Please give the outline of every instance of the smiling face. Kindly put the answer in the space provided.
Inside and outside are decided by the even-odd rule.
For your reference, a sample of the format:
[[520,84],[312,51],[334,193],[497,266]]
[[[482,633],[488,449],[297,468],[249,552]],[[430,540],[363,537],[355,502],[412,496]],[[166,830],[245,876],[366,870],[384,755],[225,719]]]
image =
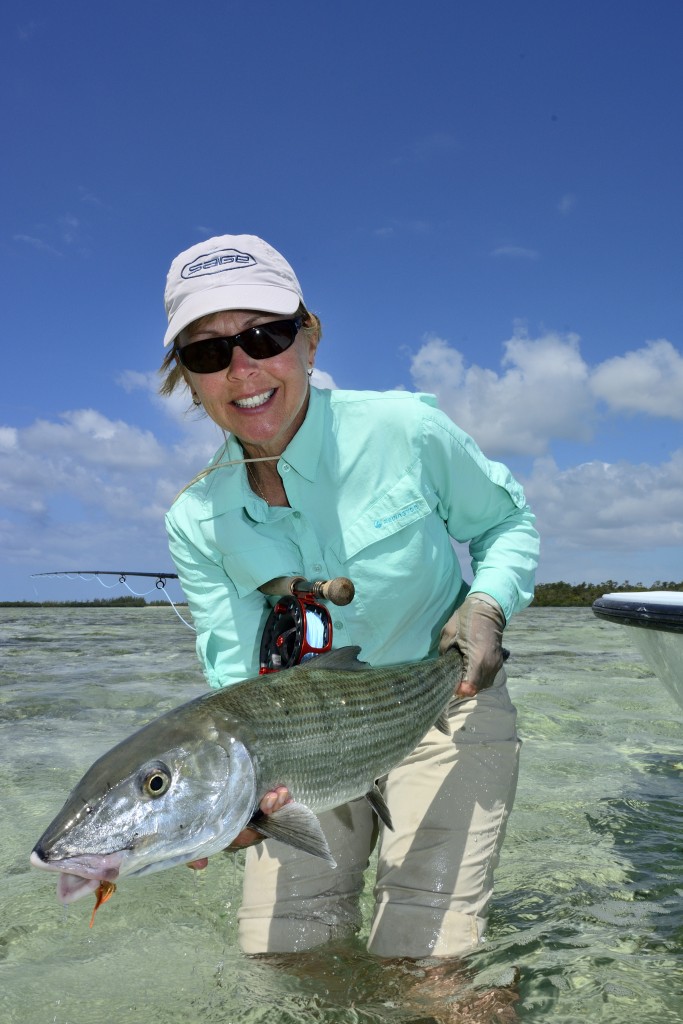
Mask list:
[[[280,455],[303,423],[308,405],[309,391],[308,369],[312,367],[317,343],[316,332],[301,329],[291,347],[279,354],[265,359],[253,359],[239,345],[234,348],[229,367],[216,373],[200,374],[183,369],[183,374],[191,390],[197,397],[212,420],[239,439],[248,455]],[[178,337],[176,343],[179,348],[204,339],[232,336],[250,328],[283,319],[281,314],[244,310],[229,310],[210,315],[192,323]]]

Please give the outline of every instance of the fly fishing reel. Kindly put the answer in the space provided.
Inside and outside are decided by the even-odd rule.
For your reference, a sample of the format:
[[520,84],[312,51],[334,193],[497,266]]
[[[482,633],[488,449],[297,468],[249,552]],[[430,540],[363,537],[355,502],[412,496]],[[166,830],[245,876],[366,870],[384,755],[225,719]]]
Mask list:
[[[276,579],[260,588],[264,593],[281,594],[266,622],[262,636],[260,648],[260,674],[267,674],[291,667],[330,650],[332,646],[333,627],[329,611],[317,598],[324,598],[338,605],[348,603],[353,597],[354,589],[351,581],[341,578],[325,582],[310,582],[300,577]],[[282,594],[287,589],[290,594]]]

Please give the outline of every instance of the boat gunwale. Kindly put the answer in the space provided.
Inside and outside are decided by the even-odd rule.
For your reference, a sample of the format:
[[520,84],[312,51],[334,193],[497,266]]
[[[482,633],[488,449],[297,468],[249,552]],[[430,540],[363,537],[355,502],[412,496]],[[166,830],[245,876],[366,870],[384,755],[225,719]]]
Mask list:
[[622,625],[664,632],[683,633],[683,593],[672,590],[671,597],[680,599],[666,603],[661,600],[655,601],[648,601],[648,593],[623,595],[617,594],[604,595],[593,603],[592,612],[599,618]]

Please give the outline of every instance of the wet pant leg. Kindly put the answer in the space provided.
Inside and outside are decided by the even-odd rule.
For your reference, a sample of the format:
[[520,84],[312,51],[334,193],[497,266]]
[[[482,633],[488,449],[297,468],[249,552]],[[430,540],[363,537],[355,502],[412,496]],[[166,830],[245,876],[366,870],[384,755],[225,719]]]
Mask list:
[[327,862],[272,839],[246,850],[243,901],[237,917],[240,947],[248,954],[302,951],[357,932],[361,925],[360,897],[364,883],[364,876],[377,834],[376,820],[368,801],[362,798],[320,814],[319,819],[337,866],[333,869]]
[[375,895],[375,907],[369,942],[369,950],[383,957],[455,957],[472,950],[482,941],[493,889],[493,877],[516,789],[519,748],[515,726],[516,715],[501,671],[493,688],[481,692],[475,699],[457,701],[450,707],[451,738],[433,728],[409,758],[387,776],[385,795],[396,831],[382,830]]

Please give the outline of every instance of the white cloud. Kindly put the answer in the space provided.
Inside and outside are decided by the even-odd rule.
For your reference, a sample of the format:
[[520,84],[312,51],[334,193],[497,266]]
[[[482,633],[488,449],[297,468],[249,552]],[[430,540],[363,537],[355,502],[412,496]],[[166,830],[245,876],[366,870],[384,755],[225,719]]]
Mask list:
[[539,579],[543,581],[562,579],[572,582],[591,580],[641,581],[650,586],[656,579],[680,581],[683,575],[679,554],[683,541],[683,452],[682,448],[661,464],[635,464],[623,461],[614,464],[592,461],[561,471],[551,457],[536,460],[531,476],[524,481],[526,496],[537,517],[537,524],[542,540]]
[[552,439],[588,440],[591,435],[593,417],[592,400],[587,387],[588,369],[580,354],[578,336],[550,332],[537,339],[530,339],[521,330],[504,344],[503,373],[476,366],[465,368],[463,356],[440,338],[428,337],[411,362],[411,372],[416,388],[435,393],[442,408],[489,453],[499,455],[540,455],[546,452]]
[[85,187],[86,186],[79,185],[78,190],[80,201],[87,204],[98,207],[103,205],[101,199]]
[[385,238],[393,237],[397,235],[427,235],[432,231],[432,226],[428,221],[417,219],[402,220],[392,219],[386,224],[376,228],[372,232],[374,236],[381,238]]
[[558,210],[564,217],[570,214],[576,206],[577,200],[575,195],[571,193],[568,193],[562,196],[558,204]]
[[461,388],[465,380],[465,371],[463,355],[453,348],[443,339],[435,335],[426,335],[423,344],[411,362],[411,374],[416,385],[420,390],[431,391],[440,395]]
[[185,386],[177,388],[171,396],[161,396],[158,391],[161,380],[158,372],[123,371],[116,377],[116,383],[128,393],[139,391],[143,392],[153,405],[169,418],[180,425],[186,426],[194,414],[196,420],[197,414],[190,397],[189,391]]
[[77,218],[70,214],[66,214],[58,219],[58,223],[62,234],[62,239],[67,245],[77,241],[80,222]]
[[7,427],[0,427],[0,450],[8,451],[17,447],[18,433],[17,428]]
[[118,420],[111,420],[95,410],[81,409],[64,413],[58,421],[40,420],[23,429],[2,428],[0,438],[11,442],[0,446],[0,502],[13,525],[14,537],[9,557],[16,559],[34,549],[37,528],[43,544],[75,528],[74,541],[77,547],[80,523],[86,533],[89,524],[99,532],[101,549],[111,551],[110,536],[119,529],[133,533],[142,527],[162,529],[163,515],[175,495],[217,447],[215,427],[209,443],[204,439],[181,440],[177,445],[164,444],[150,432]]
[[38,420],[20,433],[23,450],[38,457],[53,458],[59,463],[65,458],[77,459],[80,464],[128,470],[140,468],[148,469],[160,466],[163,462],[163,449],[152,433],[129,425],[122,421],[114,421],[91,409],[82,409],[63,413],[60,423],[44,420]]
[[312,376],[311,377],[311,385],[320,389],[328,389],[333,390],[337,388],[337,385],[331,375],[327,372],[314,367]]
[[427,335],[411,362],[411,375],[416,388],[436,394],[443,409],[467,432],[473,434],[486,452],[498,456],[515,455],[540,456],[548,451],[554,440],[587,442],[593,437],[599,413],[598,398],[605,402],[608,415],[640,412],[652,416],[683,419],[683,355],[667,340],[652,341],[645,347],[591,367],[581,356],[579,335],[550,332],[531,339],[523,328],[518,328],[512,338],[505,342],[500,372],[474,365],[466,367],[463,355],[443,339]]
[[160,381],[159,375],[154,371],[143,372],[127,370],[121,372],[116,379],[116,383],[126,391],[126,393],[131,393],[137,390],[141,390],[150,394],[150,396],[154,396],[157,392]]
[[21,233],[13,235],[13,239],[28,245],[37,250],[42,252],[46,252],[58,256],[64,256],[61,252],[52,246],[43,239],[35,236]]
[[630,413],[645,413],[651,415],[683,419],[683,355],[666,338],[647,342],[645,347],[604,361],[592,372],[591,387],[594,394],[605,401],[612,410]]
[[561,538],[567,547],[582,548],[646,548],[652,546],[681,547],[683,542],[683,450],[679,449],[667,461],[657,465],[647,463],[635,464],[623,461],[614,464],[592,461],[560,471],[552,458],[538,460],[525,486],[526,495],[543,524],[544,537]]
[[117,383],[128,393],[138,390],[143,392],[155,408],[184,432],[183,446],[187,455],[196,459],[196,465],[202,465],[224,440],[224,435],[202,410],[195,407],[186,388],[178,388],[171,396],[161,396],[158,391],[160,380],[159,374],[155,371],[143,373],[135,371],[125,371],[117,377]]
[[490,254],[497,257],[503,257],[515,259],[529,260],[533,261],[539,258],[539,252],[534,249],[510,244],[497,246]]

